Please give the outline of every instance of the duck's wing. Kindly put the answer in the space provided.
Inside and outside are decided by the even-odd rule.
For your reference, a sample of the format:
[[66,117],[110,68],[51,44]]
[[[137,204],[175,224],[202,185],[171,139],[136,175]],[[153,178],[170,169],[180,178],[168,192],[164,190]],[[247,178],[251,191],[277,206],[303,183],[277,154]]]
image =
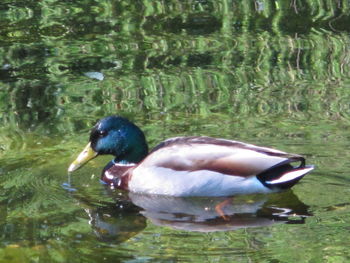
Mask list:
[[305,162],[304,158],[298,155],[286,153],[281,151],[269,148],[257,146],[236,141],[206,137],[175,137],[167,140],[155,147],[144,161],[139,165],[142,167],[158,167],[169,168],[176,171],[191,171],[206,170],[213,171],[228,175],[236,176],[247,177],[259,174],[273,167],[293,162],[300,162],[300,166],[304,166]]

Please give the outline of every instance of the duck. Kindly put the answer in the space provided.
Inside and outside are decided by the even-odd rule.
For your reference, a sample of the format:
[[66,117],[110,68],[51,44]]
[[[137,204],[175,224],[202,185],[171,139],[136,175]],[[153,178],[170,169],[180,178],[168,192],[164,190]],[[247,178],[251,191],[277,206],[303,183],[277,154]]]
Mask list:
[[111,155],[115,157],[102,169],[101,181],[111,187],[137,193],[183,197],[192,196],[205,196],[209,197],[230,196],[246,194],[269,193],[282,191],[291,188],[307,174],[314,169],[314,165],[307,165],[304,156],[293,154],[270,148],[232,140],[202,136],[176,137],[165,140],[149,151],[145,136],[139,127],[124,117],[114,115],[100,119],[91,130],[88,144],[68,168],[68,172],[72,173],[99,155]]

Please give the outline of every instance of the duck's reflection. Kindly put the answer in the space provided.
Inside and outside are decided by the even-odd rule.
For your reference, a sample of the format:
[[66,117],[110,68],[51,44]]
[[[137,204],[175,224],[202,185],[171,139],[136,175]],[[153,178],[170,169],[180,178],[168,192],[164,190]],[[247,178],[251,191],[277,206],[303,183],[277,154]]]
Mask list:
[[158,226],[164,226],[180,230],[206,232],[223,231],[234,230],[242,228],[259,227],[280,223],[302,224],[310,214],[307,206],[303,203],[290,191],[283,193],[267,195],[241,196],[230,198],[184,198],[150,195],[145,195],[132,193],[126,194],[122,194],[118,191],[114,192],[108,189],[108,195],[113,197],[115,203],[99,203],[83,200],[80,195],[79,202],[83,207],[90,219],[89,221],[94,233],[101,241],[106,242],[120,243],[126,240],[140,232],[146,227],[146,219]]
[[114,205],[109,204],[105,206],[100,206],[94,209],[85,209],[90,218],[89,223],[91,226],[95,235],[102,241],[111,243],[120,243],[132,237],[142,231],[146,226],[146,218],[139,213],[140,209],[129,202],[122,201]]
[[110,193],[103,192],[96,195],[88,195],[82,191],[77,190],[71,193],[79,206],[84,210],[88,217],[88,222],[91,227],[94,234],[100,241],[111,243],[120,243],[125,241],[142,231],[146,226],[146,219],[140,212],[140,208],[136,206],[131,202],[126,194],[117,193],[113,194],[114,201],[100,201],[103,200],[109,199],[106,195]]
[[142,209],[141,213],[155,225],[166,226],[176,229],[191,231],[209,232],[233,230],[243,228],[267,226],[277,223],[289,223],[300,224],[304,223],[305,217],[310,216],[307,206],[301,202],[294,193],[290,191],[282,194],[269,195],[241,196],[230,198],[180,198],[160,196],[144,195],[130,193],[129,197],[134,204]]

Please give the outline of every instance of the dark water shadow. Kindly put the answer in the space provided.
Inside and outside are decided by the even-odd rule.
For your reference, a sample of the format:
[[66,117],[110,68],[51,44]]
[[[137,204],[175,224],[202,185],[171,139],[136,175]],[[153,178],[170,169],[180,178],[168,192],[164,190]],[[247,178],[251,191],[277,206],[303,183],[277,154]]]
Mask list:
[[98,195],[90,196],[76,189],[75,191],[70,193],[77,203],[85,212],[89,218],[88,222],[92,229],[93,233],[98,239],[99,241],[106,242],[110,244],[117,244],[126,241],[140,232],[147,226],[146,219],[140,212],[140,208],[134,205],[129,199],[126,193],[114,193],[113,198],[114,202],[108,201],[103,201],[109,193],[103,192]]

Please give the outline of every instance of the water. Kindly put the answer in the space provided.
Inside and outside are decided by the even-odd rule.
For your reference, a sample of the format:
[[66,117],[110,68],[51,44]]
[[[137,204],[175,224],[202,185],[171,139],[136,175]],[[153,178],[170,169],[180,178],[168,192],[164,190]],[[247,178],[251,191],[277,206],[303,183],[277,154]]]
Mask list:
[[[341,1],[183,1],[97,1],[19,1],[7,0],[0,3],[0,256],[0,262],[308,262],[349,262],[349,225],[349,102],[349,4]],[[224,209],[225,218],[219,216],[214,207],[226,198],[176,198],[144,196],[107,189],[99,181],[100,171],[111,157],[96,159],[69,178],[66,171],[70,163],[87,142],[89,129],[100,117],[116,113],[134,120],[144,131],[151,147],[169,137],[183,135],[205,135],[240,140],[304,155],[317,168],[290,191],[278,194],[234,197]]]

